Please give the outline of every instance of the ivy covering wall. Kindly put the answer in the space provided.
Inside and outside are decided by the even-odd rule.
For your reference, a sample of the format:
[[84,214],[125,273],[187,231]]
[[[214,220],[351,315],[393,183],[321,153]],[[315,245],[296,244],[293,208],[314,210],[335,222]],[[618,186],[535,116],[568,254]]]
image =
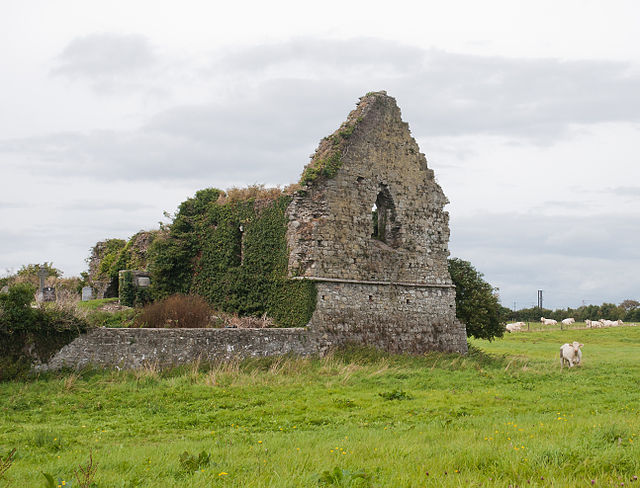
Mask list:
[[135,234],[127,241],[120,239],[108,239],[97,243],[91,250],[91,254],[87,261],[89,265],[89,282],[93,285],[97,282],[109,282],[106,297],[119,296],[119,280],[118,275],[119,271],[128,269],[143,270],[147,267],[146,257],[148,248],[160,231],[153,231],[141,231]]
[[287,279],[286,209],[292,198],[279,190],[249,189],[228,195],[219,189],[209,188],[198,192],[180,205],[171,225],[149,248],[148,269],[151,275],[155,298],[161,298],[174,293],[196,293],[206,298],[213,307],[224,312],[258,316],[266,313],[280,326],[287,327],[304,326],[310,319],[315,307],[316,291],[312,282]]

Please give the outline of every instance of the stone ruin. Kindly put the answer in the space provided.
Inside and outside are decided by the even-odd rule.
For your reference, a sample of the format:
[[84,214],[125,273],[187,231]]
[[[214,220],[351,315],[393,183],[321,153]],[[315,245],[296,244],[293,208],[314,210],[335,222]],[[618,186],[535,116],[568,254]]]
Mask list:
[[455,317],[455,290],[447,267],[449,233],[448,214],[442,209],[448,201],[409,130],[394,99],[383,91],[365,95],[338,130],[322,141],[305,172],[327,166],[327,161],[341,159],[331,177],[318,176],[297,193],[288,209],[289,274],[294,279],[308,279],[316,282],[318,291],[316,308],[309,325],[310,329],[325,336],[331,343],[352,342],[374,346],[394,352],[418,353],[435,350],[465,353],[467,348],[465,327]]
[[333,347],[351,343],[375,347],[397,353],[421,353],[434,350],[467,353],[466,328],[456,319],[455,290],[447,266],[449,233],[448,214],[443,209],[448,202],[396,105],[395,99],[380,91],[364,96],[339,129],[324,139],[303,174],[301,191],[296,192],[287,210],[288,273],[290,278],[311,280],[316,283],[317,299],[315,310],[306,328],[245,329],[97,329],[82,336],[63,348],[44,369],[67,366],[80,367],[88,365],[135,368],[151,362],[161,366],[199,360],[205,361],[289,353],[304,355],[321,354]]

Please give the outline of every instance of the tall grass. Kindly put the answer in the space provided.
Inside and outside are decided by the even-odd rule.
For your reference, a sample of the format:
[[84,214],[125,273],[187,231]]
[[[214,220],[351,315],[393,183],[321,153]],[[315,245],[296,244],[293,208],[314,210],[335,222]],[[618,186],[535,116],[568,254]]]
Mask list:
[[[4,474],[7,486],[42,486],[42,471],[62,480],[72,480],[74,470],[92,454],[97,487],[335,487],[588,486],[633,486],[640,471],[640,381],[640,329],[618,328],[513,334],[494,342],[472,341],[468,357],[437,353],[417,357],[390,355],[367,349],[340,350],[323,358],[277,357],[209,364],[201,362],[164,371],[152,365],[136,372],[87,370],[76,373],[47,373],[32,381],[0,384],[0,454],[17,449],[12,467]],[[560,344],[576,340],[585,344],[582,366],[561,371],[558,354]]]

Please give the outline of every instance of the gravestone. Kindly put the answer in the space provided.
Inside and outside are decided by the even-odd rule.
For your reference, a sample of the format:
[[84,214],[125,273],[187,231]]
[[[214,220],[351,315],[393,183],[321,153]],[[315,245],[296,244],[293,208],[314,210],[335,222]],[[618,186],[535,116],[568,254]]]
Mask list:
[[55,287],[44,287],[42,290],[42,301],[47,302],[51,302],[56,301]]
[[37,273],[37,275],[39,279],[39,288],[36,297],[36,301],[40,302],[45,301],[44,296],[45,280],[48,275],[48,273],[45,268],[40,268]]
[[145,288],[150,286],[150,278],[147,276],[139,276],[137,279],[137,286],[141,288]]
[[88,286],[86,286],[82,288],[82,301],[87,301],[92,299],[93,297],[93,291],[92,287]]

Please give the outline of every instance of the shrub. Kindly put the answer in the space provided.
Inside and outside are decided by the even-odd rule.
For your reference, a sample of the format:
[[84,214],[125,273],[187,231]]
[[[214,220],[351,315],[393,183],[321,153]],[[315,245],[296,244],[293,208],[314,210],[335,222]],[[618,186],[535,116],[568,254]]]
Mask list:
[[20,283],[10,287],[8,293],[0,295],[0,381],[17,378],[27,373],[33,362],[46,362],[60,349],[88,328],[87,320],[78,314],[75,307],[64,303],[47,303],[35,308],[31,306],[35,287],[27,283]]
[[484,280],[482,275],[469,262],[456,258],[448,259],[448,267],[451,278],[456,288],[456,316],[466,327],[467,336],[491,340],[497,337],[502,337],[504,333],[504,322],[503,309],[500,305],[497,290]]
[[48,334],[67,331],[80,332],[88,328],[85,320],[77,314],[75,307],[62,303],[44,304],[34,309],[31,305],[36,288],[26,282],[12,286],[6,294],[0,294],[0,333],[11,334],[22,331]]
[[139,327],[156,328],[204,328],[208,326],[211,313],[210,307],[204,298],[197,295],[189,295],[175,294],[157,302],[148,305],[143,308],[142,312],[135,321],[135,325]]

